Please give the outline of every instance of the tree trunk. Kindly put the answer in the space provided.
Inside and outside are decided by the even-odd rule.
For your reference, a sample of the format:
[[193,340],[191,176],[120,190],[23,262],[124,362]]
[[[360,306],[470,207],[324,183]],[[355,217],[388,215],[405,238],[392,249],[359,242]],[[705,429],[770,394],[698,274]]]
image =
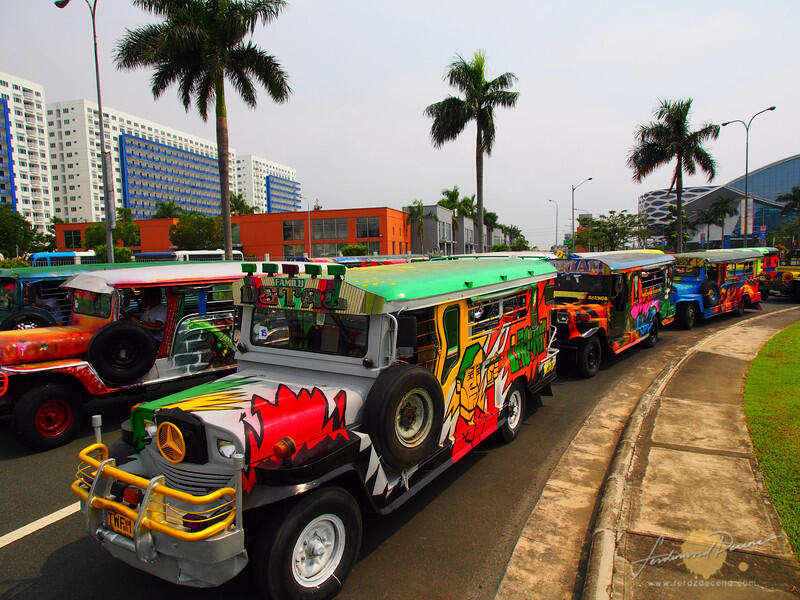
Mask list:
[[676,252],[679,253],[683,252],[683,216],[682,193],[682,153],[678,151],[677,158],[678,162],[676,176],[676,215],[677,223],[676,230],[677,234],[676,245]]
[[216,83],[215,89],[216,103],[216,129],[218,152],[218,162],[220,181],[222,227],[225,260],[232,260],[232,245],[229,184],[229,144],[226,107],[224,93],[224,80],[222,75]]
[[477,244],[477,252],[480,253],[484,252],[484,237],[483,230],[484,220],[483,197],[483,156],[482,137],[479,125],[476,140],[476,171],[477,219],[477,227],[478,229],[476,238]]

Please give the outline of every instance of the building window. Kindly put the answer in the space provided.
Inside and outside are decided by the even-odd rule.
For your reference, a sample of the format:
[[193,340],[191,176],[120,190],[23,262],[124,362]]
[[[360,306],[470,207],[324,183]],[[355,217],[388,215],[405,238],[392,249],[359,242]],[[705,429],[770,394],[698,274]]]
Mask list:
[[80,230],[65,230],[64,232],[65,248],[69,249],[80,248],[81,246],[81,234]]
[[284,259],[293,258],[300,258],[304,256],[305,250],[305,246],[302,244],[284,244],[283,249]]
[[347,239],[348,235],[347,218],[338,218],[336,219],[316,219],[312,221],[312,239],[316,240],[325,239]]
[[379,237],[380,235],[379,217],[374,216],[372,217],[360,217],[356,218],[356,238],[370,238]]
[[317,243],[313,245],[313,256],[317,257],[338,256],[342,248],[348,244],[345,243]]
[[371,241],[367,242],[360,242],[367,246],[369,255],[375,255],[380,253],[380,242],[376,241]]
[[282,228],[283,226],[283,240],[285,241],[304,240],[304,224],[302,220],[292,220],[290,221],[283,221]]

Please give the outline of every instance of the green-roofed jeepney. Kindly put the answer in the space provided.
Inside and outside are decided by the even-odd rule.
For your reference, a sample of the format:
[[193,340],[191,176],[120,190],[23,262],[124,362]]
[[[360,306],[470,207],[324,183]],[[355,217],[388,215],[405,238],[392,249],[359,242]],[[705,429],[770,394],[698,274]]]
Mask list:
[[248,274],[234,286],[234,301],[238,303],[235,331],[237,374],[133,408],[125,440],[109,448],[99,442],[81,451],[82,466],[72,488],[79,497],[91,534],[114,556],[166,580],[189,586],[219,586],[252,562],[257,585],[271,598],[325,598],[335,596],[357,557],[361,538],[361,506],[383,514],[395,509],[495,431],[509,443],[519,434],[527,404],[537,404],[556,374],[549,321],[556,270],[545,260],[499,259],[482,261],[444,261],[348,269],[338,264],[275,264],[243,265]]

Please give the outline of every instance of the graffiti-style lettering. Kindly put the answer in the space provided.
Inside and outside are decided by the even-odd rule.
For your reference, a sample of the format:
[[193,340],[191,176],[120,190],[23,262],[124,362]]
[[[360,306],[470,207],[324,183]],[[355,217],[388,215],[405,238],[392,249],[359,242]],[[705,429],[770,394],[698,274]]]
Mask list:
[[546,333],[548,328],[546,319],[541,319],[536,328],[531,327],[527,327],[519,331],[516,335],[512,335],[509,349],[506,354],[512,374],[513,373],[529,365],[533,357],[537,356],[546,349]]

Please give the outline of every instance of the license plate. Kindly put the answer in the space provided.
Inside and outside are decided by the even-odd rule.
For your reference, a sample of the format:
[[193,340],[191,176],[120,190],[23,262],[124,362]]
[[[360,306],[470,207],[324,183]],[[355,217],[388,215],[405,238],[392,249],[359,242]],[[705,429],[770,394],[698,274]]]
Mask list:
[[553,358],[547,359],[547,361],[542,363],[543,370],[543,374],[546,375],[552,371],[554,369],[555,365],[555,361],[554,356]]
[[130,519],[118,513],[112,512],[107,512],[107,525],[112,531],[130,538],[133,537],[134,522]]

